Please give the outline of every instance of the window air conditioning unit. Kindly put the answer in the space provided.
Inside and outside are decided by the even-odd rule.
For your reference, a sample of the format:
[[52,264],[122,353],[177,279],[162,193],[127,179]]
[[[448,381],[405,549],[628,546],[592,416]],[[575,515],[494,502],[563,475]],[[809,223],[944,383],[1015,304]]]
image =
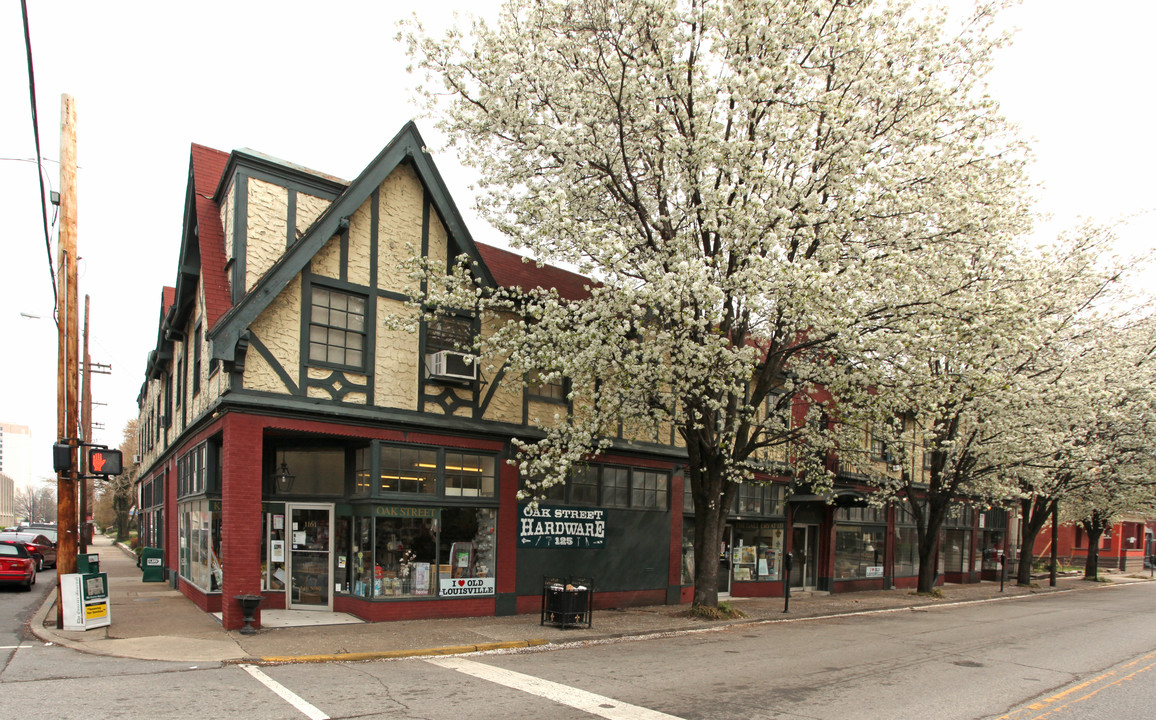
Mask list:
[[141,460],[141,455],[139,454],[134,454],[133,457],[133,463],[136,464],[140,464]]
[[465,353],[444,350],[427,355],[427,368],[431,376],[438,378],[461,380],[477,380],[477,366],[475,361],[471,359],[469,355]]

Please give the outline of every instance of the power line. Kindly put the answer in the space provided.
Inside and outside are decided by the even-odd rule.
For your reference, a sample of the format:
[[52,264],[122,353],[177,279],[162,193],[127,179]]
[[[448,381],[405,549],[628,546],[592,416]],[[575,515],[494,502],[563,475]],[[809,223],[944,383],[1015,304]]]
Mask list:
[[21,0],[21,6],[25,38],[30,94],[31,116],[34,135],[39,181],[43,227],[54,298],[54,316],[59,302],[55,273],[52,261],[52,255],[44,179],[43,161],[41,156],[35,88],[33,62],[26,0]]

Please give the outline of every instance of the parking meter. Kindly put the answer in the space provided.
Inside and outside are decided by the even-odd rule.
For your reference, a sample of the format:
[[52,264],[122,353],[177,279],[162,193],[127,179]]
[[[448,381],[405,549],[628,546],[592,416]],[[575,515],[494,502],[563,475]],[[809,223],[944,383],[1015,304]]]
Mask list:
[[1001,588],[1000,591],[1002,592],[1004,591],[1004,587],[1006,575],[1006,557],[1004,553],[1000,551],[998,558],[1000,565]]

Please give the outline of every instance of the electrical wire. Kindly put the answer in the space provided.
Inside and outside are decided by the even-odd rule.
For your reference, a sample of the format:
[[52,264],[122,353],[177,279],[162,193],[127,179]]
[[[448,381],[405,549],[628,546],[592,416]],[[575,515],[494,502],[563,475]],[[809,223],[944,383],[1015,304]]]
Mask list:
[[33,126],[37,165],[40,170],[38,174],[41,199],[41,207],[45,241],[54,299],[54,317],[59,305],[59,300],[55,272],[52,260],[52,254],[45,188],[43,162],[41,154],[34,78],[33,59],[31,44],[26,0],[21,0],[21,5],[26,49],[30,94],[31,116]]

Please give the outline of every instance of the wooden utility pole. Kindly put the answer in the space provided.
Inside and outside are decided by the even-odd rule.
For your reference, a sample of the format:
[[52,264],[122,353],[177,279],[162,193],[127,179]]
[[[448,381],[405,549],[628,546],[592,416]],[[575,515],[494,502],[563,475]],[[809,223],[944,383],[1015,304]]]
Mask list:
[[[91,383],[91,364],[89,352],[89,322],[90,298],[86,293],[84,307],[83,352],[82,359],[80,423],[81,439],[85,445],[90,444],[92,439],[92,406]],[[78,552],[83,554],[88,552],[87,535],[86,531],[89,501],[89,487],[91,482],[87,477],[89,473],[87,455],[82,449],[79,460],[80,473],[78,513],[79,519]]]
[[[57,511],[58,533],[57,562],[58,598],[61,575],[76,573],[77,547],[77,494],[79,437],[77,411],[78,355],[77,274],[76,110],[74,98],[66,94],[61,99],[60,171],[60,210],[58,278],[59,284],[57,318],[59,344],[58,349],[58,428],[59,442],[68,444],[72,447],[70,469],[58,473]],[[57,601],[57,625],[63,627],[62,604]]]

